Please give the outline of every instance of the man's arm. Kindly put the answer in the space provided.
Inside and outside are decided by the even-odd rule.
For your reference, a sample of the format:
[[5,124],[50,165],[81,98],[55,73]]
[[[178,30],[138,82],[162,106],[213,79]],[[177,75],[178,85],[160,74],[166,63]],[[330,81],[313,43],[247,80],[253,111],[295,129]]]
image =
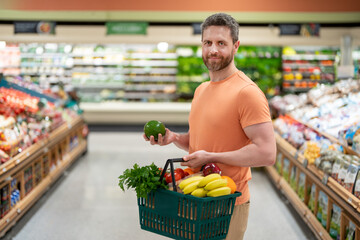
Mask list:
[[144,133],[143,136],[146,141],[150,141],[151,146],[152,145],[157,145],[155,144],[162,146],[167,145],[171,143],[174,143],[177,147],[186,151],[190,150],[189,149],[189,132],[182,134],[173,132],[166,128],[166,132],[164,136],[163,137],[160,133],[158,136],[158,141],[155,141],[154,137],[152,136],[151,135],[148,139]]
[[267,122],[249,126],[244,129],[245,133],[251,141],[252,143],[238,150],[227,152],[220,152],[218,153],[208,152],[201,150],[188,155],[184,157],[185,162],[181,164],[184,166],[188,166],[192,168],[200,167],[205,164],[213,162],[216,163],[221,163],[234,166],[249,167],[256,167],[272,165],[275,163],[276,153],[276,143],[273,128],[272,122]]

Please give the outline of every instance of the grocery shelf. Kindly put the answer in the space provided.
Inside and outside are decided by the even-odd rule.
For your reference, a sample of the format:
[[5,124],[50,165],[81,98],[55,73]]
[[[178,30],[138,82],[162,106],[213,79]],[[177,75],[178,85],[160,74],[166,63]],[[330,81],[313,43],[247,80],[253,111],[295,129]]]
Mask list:
[[[266,167],[267,171],[277,187],[284,191],[289,200],[302,217],[306,217],[309,221],[315,234],[317,234],[320,239],[328,239],[328,236],[324,232],[325,228],[318,224],[319,223],[316,218],[317,207],[313,214],[306,205],[309,198],[307,190],[310,184],[315,184],[317,191],[317,195],[320,190],[327,195],[329,199],[328,208],[328,216],[332,215],[331,214],[331,206],[333,203],[340,207],[342,211],[342,219],[345,218],[352,221],[359,230],[360,226],[360,214],[359,210],[360,206],[360,200],[328,175],[318,169],[313,165],[308,164],[308,162],[300,152],[278,134],[276,132],[275,136],[277,144],[278,153],[282,157],[281,162],[281,168],[278,173],[274,167]],[[306,174],[305,187],[305,199],[301,200],[299,197],[289,185],[289,179],[285,179],[282,175],[284,170],[283,162],[286,157],[290,162],[289,169],[285,170],[290,173],[292,167],[296,167],[297,171]],[[342,234],[340,239],[344,239],[344,225],[345,219],[341,222]],[[330,219],[328,217],[327,222],[326,232],[329,232]],[[358,229],[357,232],[357,239],[360,237]],[[322,232],[321,236],[318,232]]]
[[0,219],[0,237],[4,236],[9,229],[16,224],[16,223],[32,206],[48,189],[60,176],[64,172],[82,153],[86,151],[86,147],[87,143],[83,141],[79,146],[66,156],[61,165],[59,166],[45,178],[41,180],[41,182],[27,195],[20,201],[16,204],[14,208],[7,213],[4,218]]
[[5,234],[44,193],[77,158],[87,150],[87,141],[83,137],[82,133],[84,122],[82,118],[78,116],[72,120],[64,123],[49,134],[49,137],[40,140],[0,166],[2,170],[0,173],[0,183],[1,189],[6,188],[8,192],[13,188],[10,183],[14,180],[18,180],[20,194],[19,198],[10,208],[10,195],[6,195],[7,207],[7,211],[2,213],[0,221],[0,237],[4,236]]
[[[77,128],[83,124],[83,121],[79,116],[72,121],[66,124],[63,124],[52,132],[48,138],[45,138],[38,142],[32,145],[11,159],[4,163],[0,165],[0,183],[13,174],[20,168],[32,161],[41,155],[45,153],[55,144],[61,139],[65,138],[68,134],[68,130],[72,128]],[[40,152],[39,149],[43,149]]]
[[360,157],[360,153],[358,153],[353,150],[346,145],[345,145],[335,137],[318,129],[317,128],[312,126],[309,124],[302,121],[291,116],[290,116],[291,118],[309,128],[315,130],[318,134],[323,136],[328,139],[332,142],[342,146],[344,149],[346,153]]
[[300,200],[298,196],[290,186],[288,182],[283,179],[276,171],[273,166],[267,166],[264,168],[277,188],[281,189],[282,192],[287,198],[291,204],[298,213],[303,220],[309,227],[313,232],[318,239],[324,239],[328,240],[332,239],[329,234],[323,227],[321,224],[311,212],[305,204]]
[[166,124],[188,124],[188,117],[192,103],[174,103],[166,102],[152,103],[130,102],[119,102],[113,101],[115,102],[88,103],[84,102],[80,103],[80,107],[84,112],[84,118],[87,123],[92,124],[143,124],[152,119],[156,119],[165,123]]
[[335,59],[335,55],[319,54],[298,54],[294,55],[284,55],[282,56],[283,60],[333,60]]

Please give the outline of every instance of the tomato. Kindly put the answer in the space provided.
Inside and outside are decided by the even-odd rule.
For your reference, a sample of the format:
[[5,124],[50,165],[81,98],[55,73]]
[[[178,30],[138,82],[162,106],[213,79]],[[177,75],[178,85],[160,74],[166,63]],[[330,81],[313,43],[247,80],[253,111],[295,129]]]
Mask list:
[[[165,173],[165,179],[167,183],[171,183],[172,181],[172,175],[169,173]],[[175,180],[176,181],[180,180],[181,179],[181,175],[179,173],[175,172],[174,174]]]
[[184,170],[181,168],[176,168],[175,171],[175,173],[178,173],[181,177],[181,179],[185,177],[186,176]]

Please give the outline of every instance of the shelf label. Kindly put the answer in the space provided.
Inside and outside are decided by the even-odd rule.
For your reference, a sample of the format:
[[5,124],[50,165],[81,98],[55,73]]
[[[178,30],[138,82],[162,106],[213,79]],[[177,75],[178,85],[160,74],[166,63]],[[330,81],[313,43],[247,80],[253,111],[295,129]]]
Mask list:
[[7,217],[6,222],[9,223],[10,221],[9,217],[8,219]]
[[21,213],[21,209],[19,207],[17,210],[17,213]]
[[71,129],[72,127],[71,123],[68,123],[68,129]]
[[146,35],[147,33],[148,23],[146,22],[106,22],[107,34],[108,35],[124,34],[141,35]]
[[47,153],[48,152],[48,148],[46,146],[44,149],[44,153]]
[[352,201],[352,198],[349,197],[348,200],[348,201],[351,205]]
[[20,159],[17,159],[16,162],[16,164],[19,164],[20,163]]
[[6,168],[3,168],[2,171],[5,172],[6,172]]
[[26,156],[29,157],[30,155],[29,151],[28,153],[27,151]]
[[325,174],[322,179],[322,182],[325,186],[327,184],[329,176],[328,174]]
[[56,23],[51,21],[17,21],[15,22],[14,23],[14,32],[15,34],[20,33],[28,33],[47,34],[55,34],[55,31]]

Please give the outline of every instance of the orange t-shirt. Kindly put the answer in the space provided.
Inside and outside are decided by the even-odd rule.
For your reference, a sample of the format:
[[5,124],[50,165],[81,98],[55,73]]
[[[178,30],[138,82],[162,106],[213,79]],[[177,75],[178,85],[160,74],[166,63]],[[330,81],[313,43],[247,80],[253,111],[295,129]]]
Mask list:
[[[248,78],[243,72],[238,71],[226,79],[216,82],[204,82],[196,89],[192,103],[189,118],[189,132],[190,136],[189,143],[189,152],[191,153],[200,150],[204,150],[210,152],[224,152],[237,150],[251,143],[243,129],[248,126],[260,123],[271,121],[270,113],[267,100],[265,96],[255,83]],[[247,182],[251,179],[251,174],[250,167],[237,167],[218,163],[223,175],[231,177],[235,182],[237,186],[237,190],[243,194],[236,200],[236,205],[244,203],[250,199],[250,195]]]

